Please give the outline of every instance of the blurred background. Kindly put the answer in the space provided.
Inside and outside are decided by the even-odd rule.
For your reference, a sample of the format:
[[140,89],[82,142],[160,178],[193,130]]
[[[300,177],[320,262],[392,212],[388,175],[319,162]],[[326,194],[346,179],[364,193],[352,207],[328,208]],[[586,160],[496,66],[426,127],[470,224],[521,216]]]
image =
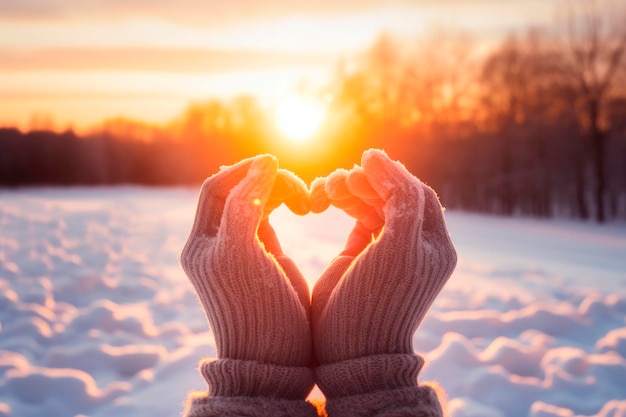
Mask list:
[[145,184],[149,185],[198,184],[221,166],[264,151],[278,155],[281,164],[308,181],[340,167],[351,168],[366,148],[381,147],[439,192],[445,207],[496,214],[578,218],[599,221],[626,219],[626,7],[623,1],[523,0],[392,0],[205,1],[12,0],[0,2],[0,186]]

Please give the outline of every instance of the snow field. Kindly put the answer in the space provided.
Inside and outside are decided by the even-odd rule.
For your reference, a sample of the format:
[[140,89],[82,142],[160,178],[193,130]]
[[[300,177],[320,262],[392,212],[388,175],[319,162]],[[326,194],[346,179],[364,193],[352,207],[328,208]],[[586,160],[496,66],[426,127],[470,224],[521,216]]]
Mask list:
[[[195,213],[197,189],[80,188],[0,191],[0,416],[168,416],[180,414],[187,391],[206,387],[196,369],[199,358],[216,354],[214,341],[192,288],[177,261]],[[420,378],[437,381],[447,393],[449,413],[455,417],[542,417],[573,416],[626,417],[626,224],[599,226],[571,222],[497,218],[452,212],[447,214],[450,232],[459,254],[459,266],[413,339],[415,349],[426,357],[428,363]],[[284,247],[313,282],[330,259],[339,252],[352,224],[348,217],[336,211],[300,218],[281,208],[271,217]]]

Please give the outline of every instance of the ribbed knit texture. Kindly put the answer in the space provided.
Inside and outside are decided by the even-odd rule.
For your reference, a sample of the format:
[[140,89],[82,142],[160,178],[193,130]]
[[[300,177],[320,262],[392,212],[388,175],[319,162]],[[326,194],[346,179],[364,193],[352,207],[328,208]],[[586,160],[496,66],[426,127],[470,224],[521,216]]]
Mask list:
[[214,396],[246,396],[253,397],[262,396],[292,400],[306,398],[314,384],[314,377],[309,367],[281,366],[252,361],[243,361],[228,359],[219,360],[206,360],[201,363],[200,369],[201,373],[209,385],[209,392]]
[[[242,398],[246,396],[259,397],[275,400],[304,400],[314,385],[313,371],[308,367],[311,356],[311,334],[309,320],[309,303],[307,286],[297,266],[283,254],[266,216],[280,198],[289,199],[293,207],[299,207],[298,200],[306,200],[304,205],[308,205],[308,193],[305,186],[297,182],[288,186],[289,176],[279,172],[276,159],[269,155],[261,155],[224,169],[205,181],[201,190],[195,222],[181,256],[181,263],[196,291],[206,314],[216,341],[218,360],[203,362],[201,371],[209,386],[209,397],[192,404],[189,413],[194,416],[233,415],[269,415],[244,412],[240,414],[212,414],[214,409],[223,409],[226,404],[237,404],[238,400],[226,400],[222,397]],[[287,403],[279,402],[274,415],[294,416],[303,415],[288,410]],[[286,195],[275,197],[276,188],[284,188]],[[308,408],[301,404],[294,409]]]
[[[446,228],[440,204],[434,191],[410,174],[400,163],[391,161],[382,151],[371,150],[364,153],[361,166],[348,171],[337,171],[325,180],[318,180],[313,198],[326,199],[358,220],[343,252],[322,275],[313,292],[312,309],[315,360],[319,366],[316,371],[317,383],[329,400],[379,393],[383,397],[389,390],[408,389],[403,395],[410,399],[413,392],[416,405],[423,396],[423,389],[417,385],[417,375],[423,361],[413,354],[412,336],[455,267],[457,257]],[[380,415],[375,413],[357,414],[339,406],[334,410],[328,405],[329,416]],[[423,414],[406,415],[432,415],[431,410]],[[312,200],[311,208],[318,204]]]
[[435,390],[428,386],[424,385],[419,387],[382,391],[360,395],[326,400],[326,411],[329,417],[439,417],[443,416],[443,411]]
[[424,362],[420,356],[409,354],[391,354],[387,355],[374,355],[321,366],[317,367],[315,373],[321,390],[328,393],[327,399],[359,395],[380,391],[391,390],[401,387],[416,387],[418,374],[422,367]]
[[[416,381],[424,360],[413,353],[411,339],[426,312],[454,269],[456,254],[449,238],[436,194],[381,151],[371,150],[364,153],[361,167],[338,171],[312,184],[310,198],[303,183],[290,173],[278,170],[275,158],[265,155],[245,160],[214,175],[202,185],[195,222],[181,257],[181,262],[197,293],[215,336],[218,359],[202,361],[200,370],[210,388],[208,392],[191,396],[185,415],[195,417],[312,417],[323,412],[304,400],[316,381],[327,398],[325,413],[330,417],[441,417],[442,411],[435,390]],[[296,213],[321,212],[331,203],[358,220],[344,249],[327,268],[316,285],[310,306],[306,282],[295,263],[283,253],[266,216],[283,201]]]
[[190,417],[318,417],[315,406],[305,401],[299,400],[290,400],[255,397],[210,397],[203,393],[196,393],[190,399],[188,405],[188,410],[185,411],[185,416]]

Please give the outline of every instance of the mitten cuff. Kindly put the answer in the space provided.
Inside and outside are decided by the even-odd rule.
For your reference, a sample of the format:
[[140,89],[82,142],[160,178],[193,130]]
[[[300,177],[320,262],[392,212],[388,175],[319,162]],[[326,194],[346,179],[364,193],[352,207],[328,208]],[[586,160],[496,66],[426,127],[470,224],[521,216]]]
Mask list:
[[365,416],[386,417],[442,417],[443,413],[441,405],[435,390],[429,386],[421,386],[387,391],[379,391],[367,394],[331,399],[327,399],[326,408],[329,417],[361,417]]
[[317,417],[317,413],[315,407],[311,404],[303,400],[291,400],[257,397],[252,398],[248,397],[215,397],[204,394],[195,394],[190,397],[184,417],[238,417],[242,416],[255,417]]
[[200,363],[200,370],[209,387],[209,396],[214,397],[262,397],[291,400],[305,399],[315,384],[313,370],[307,367],[291,367],[259,362],[230,359],[219,359],[217,360],[206,360]]
[[318,366],[315,371],[316,380],[319,387],[328,399],[353,396],[410,387],[417,387],[417,376],[425,361],[420,356],[409,354],[380,354]]

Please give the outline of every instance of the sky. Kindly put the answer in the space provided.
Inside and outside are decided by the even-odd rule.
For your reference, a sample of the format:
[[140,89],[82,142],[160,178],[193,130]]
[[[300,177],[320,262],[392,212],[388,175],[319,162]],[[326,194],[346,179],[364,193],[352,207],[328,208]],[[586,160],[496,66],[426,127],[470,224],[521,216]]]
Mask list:
[[154,123],[165,123],[178,115],[191,103],[217,98],[225,99],[246,93],[254,95],[268,105],[303,86],[320,87],[328,83],[339,60],[363,52],[382,32],[402,38],[418,38],[438,27],[450,27],[468,32],[480,43],[494,42],[514,30],[537,24],[549,23],[560,0],[274,0],[266,1],[232,0],[0,0],[0,126],[39,127],[86,129],[107,118],[122,116]]

